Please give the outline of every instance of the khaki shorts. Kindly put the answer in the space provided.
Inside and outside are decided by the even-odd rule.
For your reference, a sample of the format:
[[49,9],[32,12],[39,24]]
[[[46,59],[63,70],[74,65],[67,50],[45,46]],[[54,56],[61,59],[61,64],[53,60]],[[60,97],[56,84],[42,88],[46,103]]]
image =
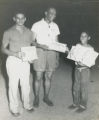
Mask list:
[[34,66],[34,70],[37,71],[55,71],[55,70],[58,66],[57,55],[56,57],[57,52],[53,51],[46,51],[40,48],[37,48],[37,50],[38,60],[35,61],[33,65]]

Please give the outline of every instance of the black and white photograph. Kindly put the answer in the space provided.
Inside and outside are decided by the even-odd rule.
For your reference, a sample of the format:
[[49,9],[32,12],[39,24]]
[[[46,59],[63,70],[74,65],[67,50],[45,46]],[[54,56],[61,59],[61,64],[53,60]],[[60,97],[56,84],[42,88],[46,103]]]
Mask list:
[[99,120],[99,0],[0,0],[0,120]]

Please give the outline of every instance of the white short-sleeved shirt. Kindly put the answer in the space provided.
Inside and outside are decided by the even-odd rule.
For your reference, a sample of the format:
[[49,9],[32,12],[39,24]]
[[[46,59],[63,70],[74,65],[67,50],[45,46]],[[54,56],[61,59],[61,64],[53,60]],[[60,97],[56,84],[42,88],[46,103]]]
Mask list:
[[53,42],[57,39],[55,39],[60,33],[58,25],[56,23],[52,22],[48,24],[44,19],[41,20],[33,24],[31,31],[32,29],[32,33],[33,31],[36,35],[36,39],[39,44],[46,44],[50,42]]

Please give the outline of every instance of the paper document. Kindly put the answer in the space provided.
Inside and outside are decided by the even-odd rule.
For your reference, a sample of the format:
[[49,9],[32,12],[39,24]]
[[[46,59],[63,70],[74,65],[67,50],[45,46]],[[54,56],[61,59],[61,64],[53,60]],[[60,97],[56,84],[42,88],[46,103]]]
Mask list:
[[95,62],[99,54],[99,52],[98,54],[95,50],[94,52],[94,49],[87,47],[85,47],[79,44],[80,45],[72,46],[72,47],[67,57],[67,58],[77,62],[80,62],[85,65],[89,67],[93,66],[94,64],[95,66]]
[[94,51],[89,50],[91,51],[87,51],[84,55],[82,61],[82,63],[88,66],[89,67],[93,66],[94,64],[95,66],[95,62],[99,54],[99,53],[98,53],[93,50]]
[[52,50],[60,52],[65,53],[67,49],[67,45],[62,43],[56,42],[52,42],[54,43],[50,43],[47,45],[49,48],[49,50]]
[[31,46],[29,47],[23,47],[21,48],[21,52],[25,53],[25,57],[23,57],[23,61],[32,61],[38,59],[37,54],[36,47],[35,46]]

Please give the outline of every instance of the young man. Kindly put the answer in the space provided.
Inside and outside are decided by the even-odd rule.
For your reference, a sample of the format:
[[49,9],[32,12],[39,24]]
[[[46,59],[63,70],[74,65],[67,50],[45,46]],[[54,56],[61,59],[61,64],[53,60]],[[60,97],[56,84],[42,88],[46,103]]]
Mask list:
[[30,101],[29,97],[30,91],[29,79],[30,73],[30,64],[28,62],[24,62],[23,63],[22,58],[25,54],[20,51],[21,49],[21,47],[30,46],[33,42],[33,34],[29,29],[24,26],[26,19],[25,15],[22,13],[17,13],[13,18],[13,19],[16,24],[12,27],[6,31],[4,33],[2,44],[2,52],[7,55],[8,55],[7,61],[6,62],[6,66],[7,72],[9,79],[9,105],[11,113],[15,116],[19,116],[20,114],[20,109],[18,97],[18,86],[20,81],[20,84],[22,93],[22,97],[23,103],[24,108],[28,111],[33,111],[33,108],[31,104],[30,106]]
[[[82,112],[86,110],[87,109],[88,93],[88,84],[90,77],[90,69],[86,66],[80,62],[76,62],[75,75],[75,77],[73,87],[73,105],[72,105],[68,108],[75,109],[73,108],[78,108],[77,111],[78,112]],[[88,42],[90,39],[90,37],[88,33],[86,32],[82,32],[80,38],[80,42],[82,43],[76,45],[82,46],[86,48],[93,49],[88,43]]]
[[[58,66],[59,62],[59,57],[57,52],[46,49],[45,50],[40,48],[38,48],[37,51],[38,55],[38,59],[34,64],[34,69],[36,72],[35,89],[35,94],[34,105],[35,107],[39,107],[39,99],[40,85],[42,78],[43,80],[43,74],[45,78],[44,86],[45,94],[44,92],[44,97],[43,101],[49,106],[53,106],[53,102],[49,99],[49,95],[51,84],[52,77],[53,73]],[[32,29],[31,29],[35,36],[36,41],[41,45],[45,45],[47,49],[46,43],[49,42],[58,41],[58,36],[60,33],[59,29],[57,24],[53,22],[56,17],[56,9],[54,8],[48,8],[45,12],[45,17],[43,19],[39,21],[34,24],[33,23]]]

